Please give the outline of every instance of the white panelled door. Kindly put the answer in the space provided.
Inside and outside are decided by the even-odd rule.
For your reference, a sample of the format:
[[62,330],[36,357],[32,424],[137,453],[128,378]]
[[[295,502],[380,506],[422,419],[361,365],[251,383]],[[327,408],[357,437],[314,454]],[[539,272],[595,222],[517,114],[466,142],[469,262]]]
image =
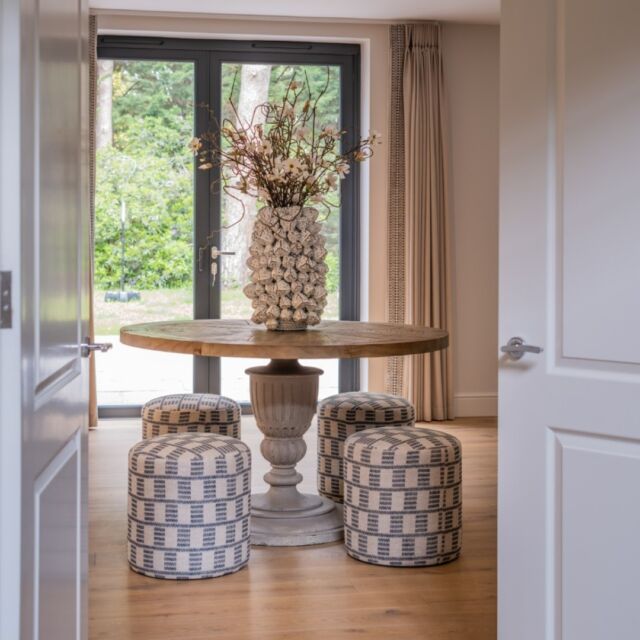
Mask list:
[[635,640],[640,637],[640,306],[640,2],[633,0],[503,0],[501,24],[501,87],[500,340],[503,345],[515,335],[545,350],[541,354],[527,353],[518,361],[502,355],[500,372],[499,499],[499,634],[500,640]]
[[80,640],[86,637],[86,586],[87,564],[86,531],[86,471],[88,360],[82,357],[80,345],[86,332],[87,299],[87,154],[87,36],[88,20],[85,0],[22,0],[20,144],[21,194],[21,279],[21,309],[15,314],[22,327],[22,504],[21,637],[25,640]]

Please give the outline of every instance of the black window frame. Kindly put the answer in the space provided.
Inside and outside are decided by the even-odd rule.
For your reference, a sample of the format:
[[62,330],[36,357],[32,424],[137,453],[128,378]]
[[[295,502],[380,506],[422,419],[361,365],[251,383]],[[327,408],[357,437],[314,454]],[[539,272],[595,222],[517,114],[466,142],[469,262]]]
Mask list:
[[[347,132],[342,142],[348,149],[360,136],[360,46],[356,44],[279,41],[202,39],[109,35],[98,35],[97,57],[118,60],[159,60],[193,62],[194,66],[195,104],[210,104],[215,117],[219,118],[221,106],[218,92],[221,85],[222,63],[260,63],[301,65],[308,64],[340,66],[342,126]],[[340,281],[339,316],[341,320],[360,320],[360,304],[360,224],[360,171],[357,163],[352,169],[349,179],[342,183],[340,233]],[[212,194],[210,188],[210,174],[198,171],[194,167],[194,319],[220,317],[220,278],[211,288],[210,269],[199,271],[197,263],[199,240],[209,237],[219,246],[216,230],[220,228],[220,193]],[[194,392],[220,393],[220,359],[195,356],[194,361]],[[360,389],[360,360],[342,358],[339,362],[339,392]],[[136,405],[100,405],[99,417],[139,416],[140,407]],[[206,109],[195,109],[195,128],[198,133],[209,128],[209,117]],[[250,406],[244,405],[243,412],[250,412]]]

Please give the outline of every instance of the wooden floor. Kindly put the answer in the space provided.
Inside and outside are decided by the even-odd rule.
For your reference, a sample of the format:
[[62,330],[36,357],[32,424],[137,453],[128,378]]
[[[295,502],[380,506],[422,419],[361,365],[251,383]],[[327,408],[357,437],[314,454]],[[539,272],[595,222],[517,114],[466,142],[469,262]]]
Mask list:
[[[178,582],[157,580],[131,572],[126,561],[126,456],[128,448],[140,438],[138,421],[104,421],[90,436],[90,640],[339,640],[356,638],[370,640],[495,640],[496,632],[496,429],[494,419],[465,419],[436,426],[461,438],[463,449],[463,553],[458,561],[436,568],[386,568],[364,564],[347,557],[340,543],[312,547],[280,548],[253,547],[249,566],[235,574],[211,580]],[[254,487],[259,488],[266,468],[258,452],[259,434],[251,417],[243,417],[243,438],[254,450]],[[309,452],[301,469],[307,491],[315,486],[315,432],[311,430],[308,438]]]

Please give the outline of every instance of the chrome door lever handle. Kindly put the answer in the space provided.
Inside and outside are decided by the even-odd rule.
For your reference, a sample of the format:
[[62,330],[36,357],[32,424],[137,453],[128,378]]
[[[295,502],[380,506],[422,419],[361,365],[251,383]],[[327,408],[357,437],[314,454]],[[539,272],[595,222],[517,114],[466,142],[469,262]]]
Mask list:
[[525,353],[539,353],[543,352],[543,348],[538,346],[530,345],[526,344],[523,338],[519,337],[512,337],[506,344],[500,348],[500,351],[507,354],[510,359],[515,360],[521,359]]
[[113,345],[112,343],[90,343],[89,338],[85,338],[85,341],[80,345],[81,357],[89,357],[90,353],[95,351],[99,351],[104,353],[112,349]]

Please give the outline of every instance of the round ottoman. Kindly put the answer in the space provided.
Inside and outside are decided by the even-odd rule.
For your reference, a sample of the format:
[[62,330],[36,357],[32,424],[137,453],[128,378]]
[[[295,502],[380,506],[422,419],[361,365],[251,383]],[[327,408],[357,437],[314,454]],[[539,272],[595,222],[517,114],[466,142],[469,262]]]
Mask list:
[[250,542],[249,535],[251,473],[250,469],[251,455],[247,445],[231,437],[211,434],[170,434],[142,441],[129,451],[128,510],[128,557],[131,568],[138,573],[157,578],[192,579],[215,577],[237,571],[248,563]]
[[415,411],[413,405],[407,400],[401,397],[381,393],[347,392],[328,397],[318,404],[318,490],[320,494],[339,503],[343,501],[343,446],[347,436],[370,428],[388,426],[402,427],[413,426],[415,421]]
[[240,432],[241,409],[238,403],[227,397],[210,394],[177,394],[158,397],[146,403],[142,409],[142,435],[143,439],[171,433],[214,433],[239,438]]
[[358,432],[346,439],[344,456],[345,476],[344,518],[345,522],[345,543],[348,555],[367,563],[394,566],[425,566],[445,563],[458,558],[461,547],[461,443],[452,435],[430,429],[385,427]]

